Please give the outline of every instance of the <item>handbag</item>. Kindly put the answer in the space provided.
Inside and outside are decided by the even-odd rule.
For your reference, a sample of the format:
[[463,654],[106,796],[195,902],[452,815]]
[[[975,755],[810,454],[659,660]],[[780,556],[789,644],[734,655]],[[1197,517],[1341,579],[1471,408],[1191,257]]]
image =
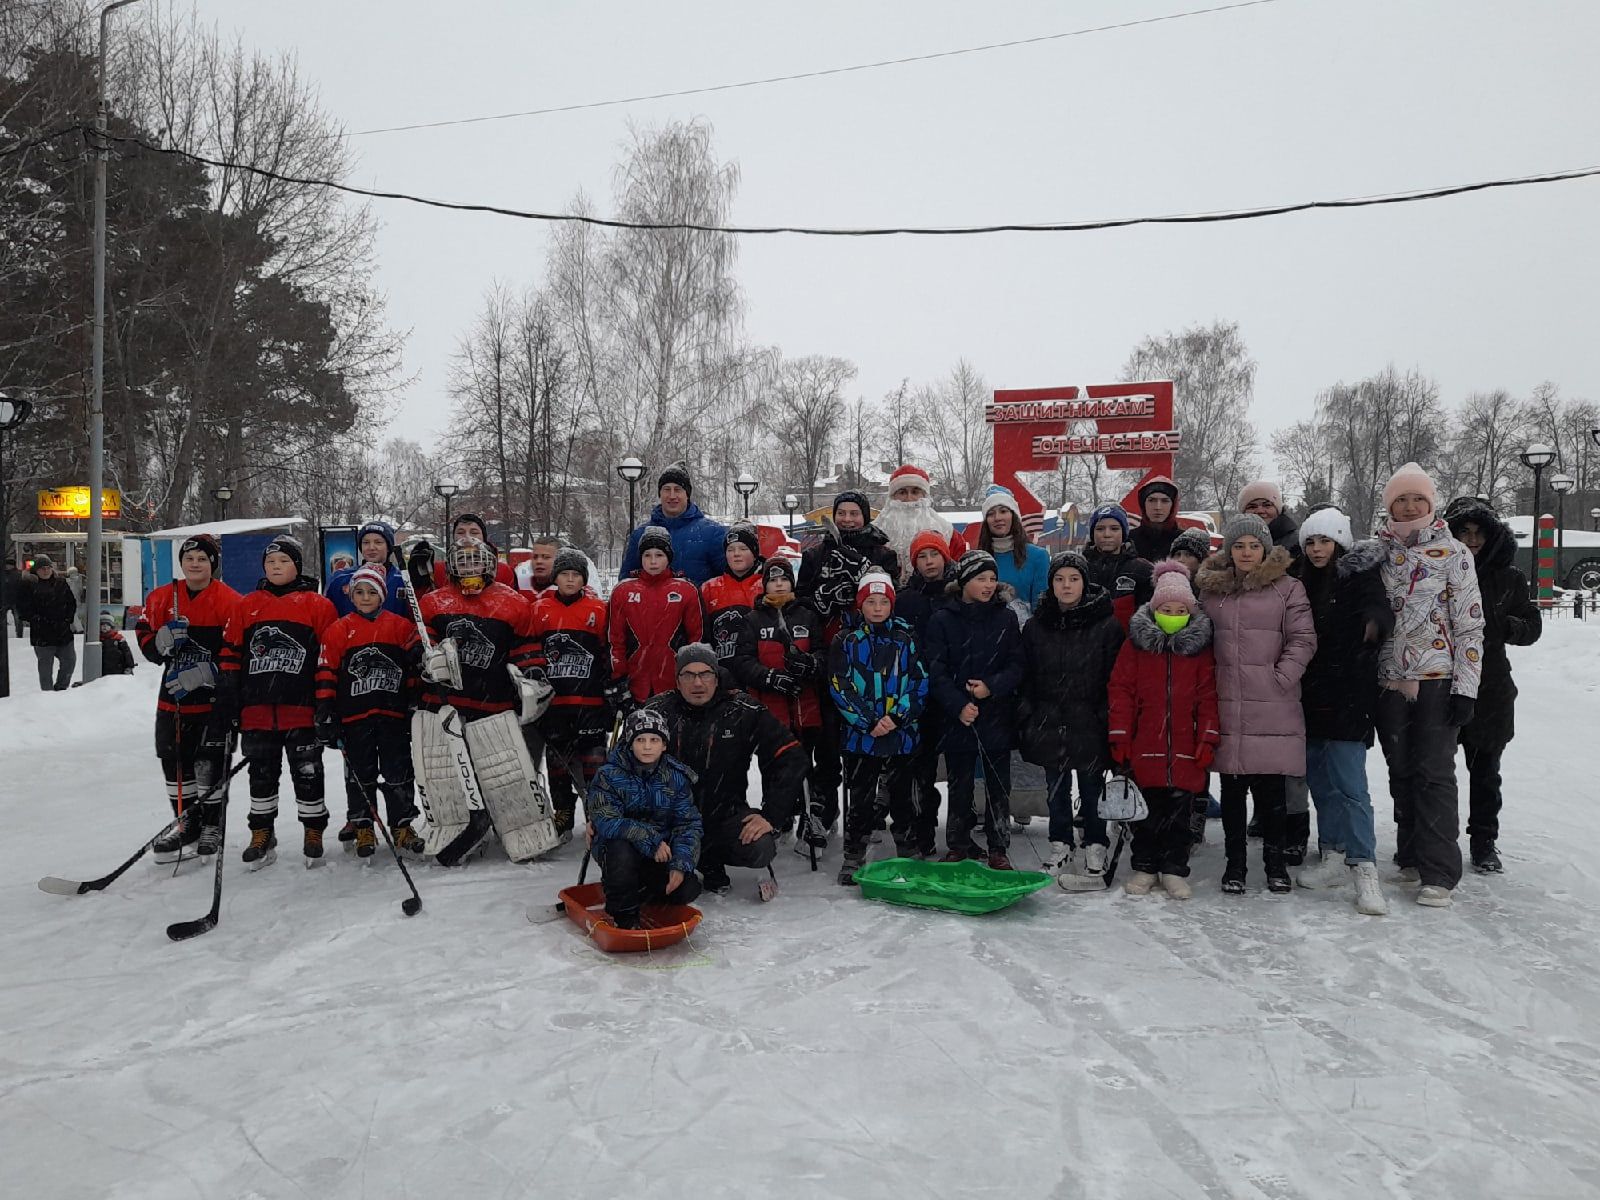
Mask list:
[[1101,819],[1106,821],[1135,822],[1148,818],[1148,809],[1141,791],[1129,775],[1113,773],[1107,782],[1098,804],[1098,813]]

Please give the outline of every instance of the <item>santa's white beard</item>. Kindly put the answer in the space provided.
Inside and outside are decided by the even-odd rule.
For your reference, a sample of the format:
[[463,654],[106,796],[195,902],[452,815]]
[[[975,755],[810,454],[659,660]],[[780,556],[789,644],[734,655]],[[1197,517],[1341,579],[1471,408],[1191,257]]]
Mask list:
[[914,565],[910,556],[910,545],[916,534],[930,530],[937,532],[948,542],[953,531],[952,523],[935,511],[930,496],[912,501],[889,499],[880,511],[875,522],[887,537],[899,560],[901,581],[908,577]]

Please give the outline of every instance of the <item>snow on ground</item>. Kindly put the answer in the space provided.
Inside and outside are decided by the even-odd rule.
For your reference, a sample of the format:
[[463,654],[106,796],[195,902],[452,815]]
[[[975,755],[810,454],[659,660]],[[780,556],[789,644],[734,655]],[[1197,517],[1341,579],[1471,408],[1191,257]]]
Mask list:
[[[1517,652],[1520,735],[1509,754],[1504,878],[1467,877],[1451,911],[1420,909],[1394,884],[1390,918],[1360,918],[1342,894],[1220,896],[1220,831],[1198,855],[1194,901],[1046,892],[987,919],[918,912],[869,903],[784,852],[781,898],[761,907],[747,872],[731,897],[708,898],[695,946],[642,962],[602,956],[567,921],[531,926],[523,915],[575,876],[578,848],[530,868],[499,861],[416,871],[426,908],[408,921],[392,860],[365,870],[336,850],[328,867],[308,873],[292,852],[253,876],[239,867],[244,807],[235,792],[220,927],[190,943],[169,943],[163,926],[206,911],[211,873],[138,866],[104,894],[65,899],[35,890],[41,874],[86,878],[108,871],[160,825],[164,803],[150,744],[153,670],[52,696],[34,692],[28,649],[13,641],[16,693],[0,705],[0,1030],[0,1151],[7,1197],[907,1197],[1576,1197],[1600,1195],[1594,1104],[1600,1089],[1600,892],[1592,735],[1600,627],[1560,619],[1531,650]],[[1393,824],[1382,820],[1380,856],[1393,850]],[[1380,755],[1370,769],[1386,817]],[[1035,854],[1020,837],[1012,857],[1028,866]],[[279,830],[295,835],[290,802]]]

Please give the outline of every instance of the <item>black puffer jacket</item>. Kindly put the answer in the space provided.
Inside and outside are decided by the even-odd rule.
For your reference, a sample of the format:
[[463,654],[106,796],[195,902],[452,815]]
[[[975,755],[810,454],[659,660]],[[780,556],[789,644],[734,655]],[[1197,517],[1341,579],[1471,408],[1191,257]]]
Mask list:
[[759,702],[733,689],[731,677],[723,669],[718,691],[705,706],[693,706],[675,689],[652,699],[647,707],[664,715],[669,727],[668,752],[690,771],[695,800],[706,823],[756,810],[747,800],[747,780],[752,756],[759,759],[762,782],[760,813],[776,828],[784,828],[794,817],[806,768],[805,756],[796,737]]
[[831,625],[853,608],[857,581],[869,569],[875,567],[887,573],[891,580],[898,580],[899,560],[886,535],[871,523],[860,529],[841,534],[830,525],[819,543],[804,549],[796,589],[797,595]]
[[947,588],[954,579],[954,567],[947,564],[944,574],[936,579],[929,580],[914,572],[903,587],[897,589],[893,614],[907,622],[917,639],[919,650],[925,652],[928,625],[935,610],[944,602]]
[[[946,717],[942,746],[948,751],[1004,753],[1014,748],[1016,735],[1016,694],[1024,673],[1022,643],[1017,618],[1010,605],[1016,593],[1003,583],[987,603],[961,601],[959,585],[952,581],[947,587],[947,599],[931,616],[923,657],[928,669],[930,690]],[[982,680],[992,693],[986,699],[974,701],[966,690],[967,680]],[[958,715],[968,702],[976,703],[980,714],[971,726],[961,723]]]
[[1268,526],[1268,530],[1273,539],[1274,546],[1286,549],[1294,560],[1299,560],[1302,555],[1298,521],[1287,512],[1280,512]]
[[29,625],[31,645],[51,647],[65,645],[74,642],[73,626],[77,611],[77,601],[68,583],[60,572],[55,572],[49,580],[34,576],[21,593],[19,609]]
[[1317,569],[1303,556],[1291,565],[1288,573],[1301,581],[1311,605],[1316,634],[1316,652],[1300,683],[1307,738],[1372,744],[1378,688],[1377,674],[1379,649],[1394,628],[1394,616],[1378,569],[1386,552],[1374,538],[1356,543],[1325,568]]
[[1131,543],[1125,543],[1117,554],[1107,554],[1091,546],[1083,552],[1089,571],[1088,582],[1103,588],[1110,594],[1114,610],[1121,625],[1126,630],[1133,613],[1139,606],[1148,602],[1153,594],[1153,564],[1139,557]]
[[1514,704],[1517,693],[1506,647],[1532,645],[1542,634],[1542,615],[1529,594],[1529,583],[1513,562],[1516,542],[1509,528],[1487,507],[1470,507],[1463,509],[1452,503],[1448,520],[1453,536],[1469,521],[1482,529],[1487,539],[1474,560],[1485,616],[1482,670],[1473,720],[1460,731],[1460,743],[1493,747],[1506,745],[1514,737]]
[[1113,611],[1111,597],[1105,589],[1089,583],[1081,601],[1072,609],[1063,610],[1050,592],[1041,597],[1033,617],[1022,629],[1025,666],[1020,715],[1020,750],[1027,761],[1047,768],[1093,770],[1105,767],[1107,755],[1108,683],[1125,635]]

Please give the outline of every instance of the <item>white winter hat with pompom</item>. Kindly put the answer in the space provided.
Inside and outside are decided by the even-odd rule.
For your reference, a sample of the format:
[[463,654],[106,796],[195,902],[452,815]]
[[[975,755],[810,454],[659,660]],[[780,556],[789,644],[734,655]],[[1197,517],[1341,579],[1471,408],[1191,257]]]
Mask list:
[[1308,516],[1300,526],[1300,541],[1302,548],[1311,537],[1320,536],[1327,537],[1346,550],[1350,549],[1354,540],[1349,517],[1336,507],[1329,507],[1317,511]]

